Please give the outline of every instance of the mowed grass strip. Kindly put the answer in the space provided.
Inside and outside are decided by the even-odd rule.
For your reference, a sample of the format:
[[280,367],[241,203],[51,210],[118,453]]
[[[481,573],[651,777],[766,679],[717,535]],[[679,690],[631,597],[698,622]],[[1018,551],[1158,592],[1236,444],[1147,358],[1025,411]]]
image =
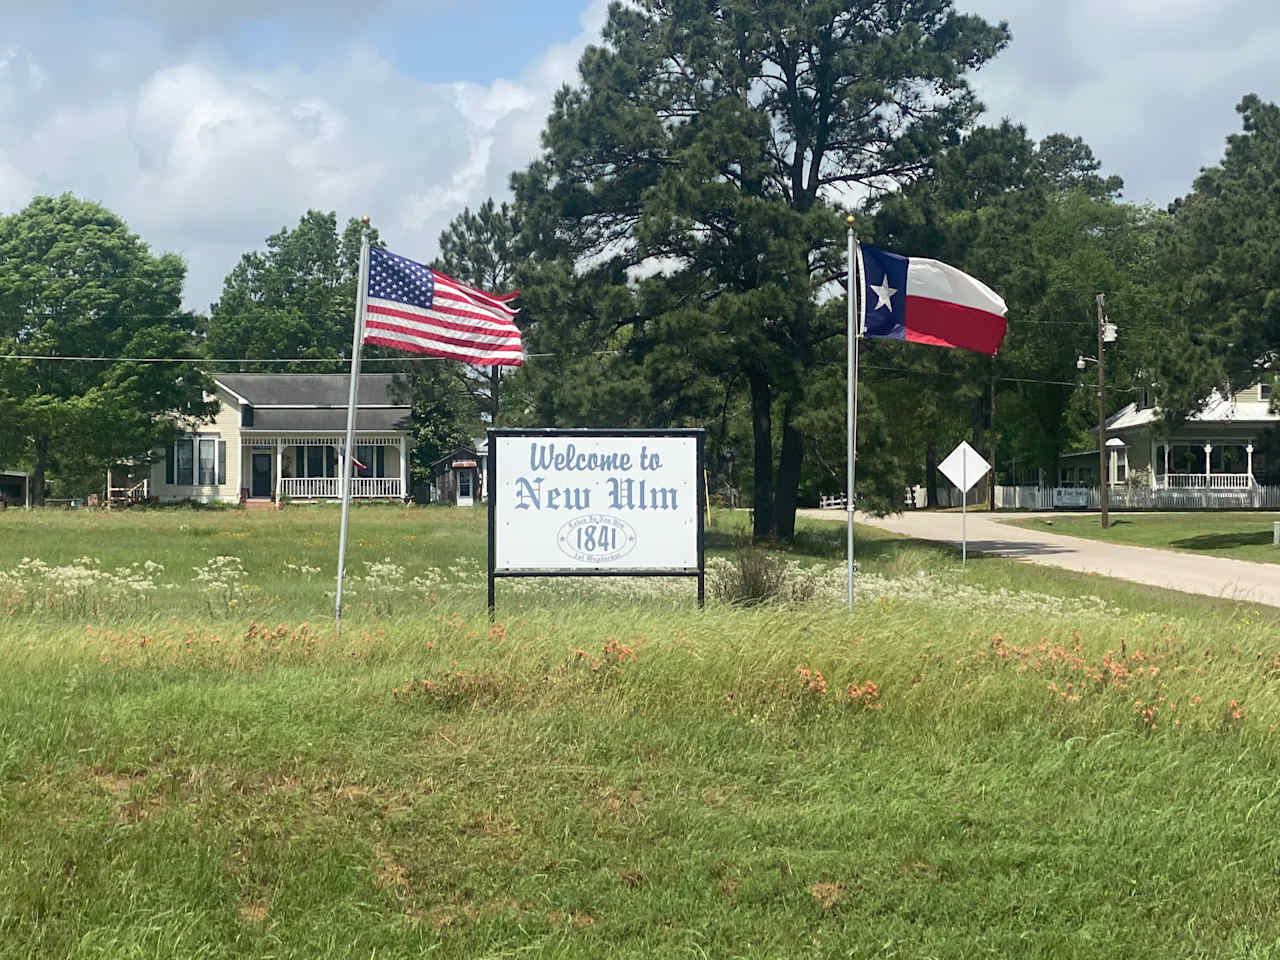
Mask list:
[[1056,515],[1050,518],[999,518],[1004,522],[1030,529],[1047,530],[1068,535],[1119,543],[1183,551],[1264,563],[1280,563],[1280,548],[1274,545],[1273,523],[1280,520],[1280,513],[1199,511],[1184,513],[1111,513],[1108,529],[1101,528],[1097,515],[1086,516]]
[[[948,583],[962,604],[921,592],[881,593],[849,614],[830,603],[697,610],[681,595],[622,601],[592,591],[513,593],[492,625],[482,609],[483,583],[355,608],[341,637],[306,610],[324,609],[323,586],[284,566],[299,540],[328,538],[333,514],[299,510],[263,518],[178,512],[46,520],[50,561],[96,554],[112,565],[153,557],[171,572],[208,561],[177,529],[194,518],[213,532],[249,532],[260,549],[242,556],[257,588],[237,608],[213,605],[190,585],[85,622],[18,608],[0,623],[8,668],[0,678],[0,956],[57,956],[559,956],[1272,956],[1280,934],[1273,901],[1280,849],[1269,828],[1280,802],[1276,612],[1066,577],[1004,561],[972,561],[963,574],[948,553],[879,535],[862,538],[868,581]],[[478,558],[484,535],[479,512],[368,510],[353,514],[353,543],[364,537],[370,562],[402,562],[412,572]],[[834,552],[838,527],[811,525],[804,541],[816,555]],[[75,534],[80,547],[64,558],[52,542]]]

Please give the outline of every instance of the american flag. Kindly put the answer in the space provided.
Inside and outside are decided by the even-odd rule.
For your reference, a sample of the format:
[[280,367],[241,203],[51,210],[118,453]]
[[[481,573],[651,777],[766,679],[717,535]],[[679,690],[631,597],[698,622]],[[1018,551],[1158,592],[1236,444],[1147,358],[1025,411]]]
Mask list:
[[479,366],[522,365],[523,359],[520,332],[513,319],[517,311],[508,305],[519,292],[497,295],[481,292],[427,266],[377,247],[369,251],[369,272],[363,342],[457,360]]

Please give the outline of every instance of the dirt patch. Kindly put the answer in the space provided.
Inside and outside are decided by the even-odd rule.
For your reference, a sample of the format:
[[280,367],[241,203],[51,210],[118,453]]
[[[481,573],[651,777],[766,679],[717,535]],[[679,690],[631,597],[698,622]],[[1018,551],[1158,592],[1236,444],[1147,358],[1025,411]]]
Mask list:
[[845,888],[839,883],[824,883],[820,882],[813,884],[810,891],[813,898],[824,910],[830,910],[845,899]]
[[264,923],[268,915],[268,910],[266,904],[260,901],[252,901],[241,904],[237,912],[241,921],[250,924],[258,925]]
[[640,789],[633,789],[628,791],[606,791],[599,796],[597,805],[601,811],[612,819],[625,823],[638,823],[645,819],[643,808],[646,798]]
[[502,837],[514,836],[518,831],[518,827],[514,818],[488,811],[483,811],[474,815],[463,827],[463,832],[471,836]]
[[386,849],[379,845],[375,849],[375,856],[377,863],[375,874],[375,884],[382,889],[393,889],[401,891],[408,890],[408,874],[404,867],[397,862]]

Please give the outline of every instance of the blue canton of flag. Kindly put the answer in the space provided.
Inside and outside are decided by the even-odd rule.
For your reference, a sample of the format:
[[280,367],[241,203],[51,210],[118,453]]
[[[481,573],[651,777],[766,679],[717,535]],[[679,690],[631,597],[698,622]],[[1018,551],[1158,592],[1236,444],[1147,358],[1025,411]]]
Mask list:
[[860,248],[864,274],[865,336],[898,339],[906,339],[906,297],[908,258],[886,251],[864,245]]
[[434,298],[434,282],[433,271],[427,266],[380,248],[371,248],[369,267],[369,296],[430,309]]

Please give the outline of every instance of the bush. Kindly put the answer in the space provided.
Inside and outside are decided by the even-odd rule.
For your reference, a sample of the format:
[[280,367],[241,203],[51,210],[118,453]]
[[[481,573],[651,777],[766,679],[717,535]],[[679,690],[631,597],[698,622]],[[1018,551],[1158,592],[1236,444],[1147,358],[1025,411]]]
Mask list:
[[751,606],[775,602],[799,602],[812,599],[817,589],[817,579],[813,573],[792,559],[751,546],[743,546],[738,549],[733,560],[713,560],[709,562],[707,582],[711,596],[719,601],[746,606]]

